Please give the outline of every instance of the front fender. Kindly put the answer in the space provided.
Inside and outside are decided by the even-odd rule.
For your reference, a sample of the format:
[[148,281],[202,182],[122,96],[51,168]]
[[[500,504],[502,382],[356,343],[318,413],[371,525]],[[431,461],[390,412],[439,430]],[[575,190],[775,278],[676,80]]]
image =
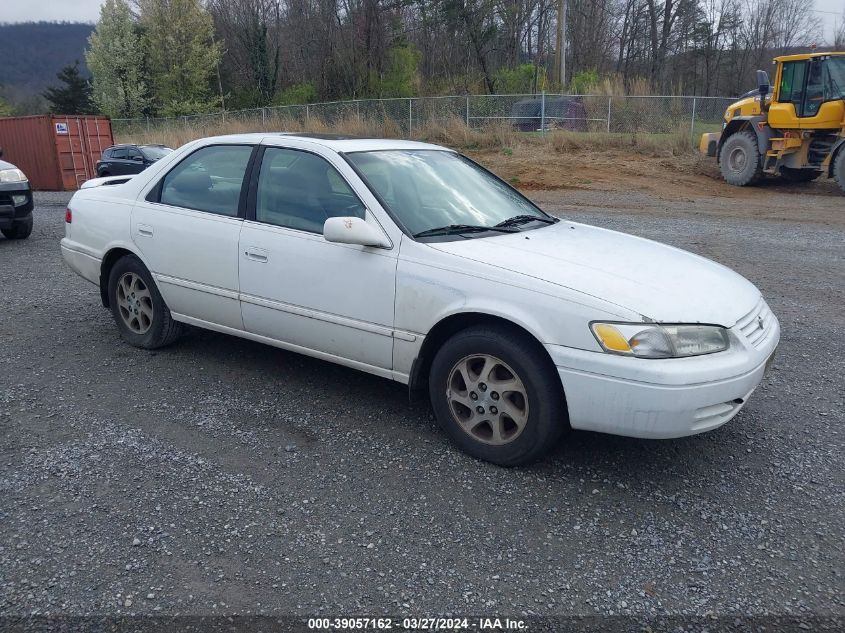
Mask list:
[[728,122],[722,132],[716,153],[717,161],[719,160],[723,144],[729,137],[738,132],[749,128],[755,135],[757,139],[759,153],[761,157],[765,155],[768,150],[773,133],[772,129],[766,124],[766,118],[763,116],[740,116],[735,118]]

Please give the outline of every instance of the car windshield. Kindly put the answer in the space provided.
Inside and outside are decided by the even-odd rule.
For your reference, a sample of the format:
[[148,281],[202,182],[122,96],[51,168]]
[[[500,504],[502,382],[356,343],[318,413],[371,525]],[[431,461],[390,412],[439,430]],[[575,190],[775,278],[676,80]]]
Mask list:
[[413,235],[449,227],[460,234],[462,226],[477,229],[469,233],[462,233],[462,238],[501,234],[476,230],[480,227],[492,227],[513,218],[520,218],[520,229],[543,226],[550,221],[548,216],[515,190],[459,154],[443,150],[388,150],[348,153],[347,158],[361,173],[370,187],[386,204],[402,225]]
[[167,155],[173,151],[171,148],[160,146],[140,146],[139,148],[146,158],[150,160],[157,160]]

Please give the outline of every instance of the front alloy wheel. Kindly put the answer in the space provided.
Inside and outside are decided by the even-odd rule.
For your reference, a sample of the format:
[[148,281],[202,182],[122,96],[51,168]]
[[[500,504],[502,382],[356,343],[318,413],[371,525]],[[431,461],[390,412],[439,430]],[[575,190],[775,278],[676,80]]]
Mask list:
[[545,350],[533,337],[515,327],[504,324],[484,324],[470,327],[455,334],[440,347],[433,359],[429,374],[429,394],[438,423],[461,449],[472,456],[504,466],[514,466],[534,461],[551,449],[568,426],[566,403],[557,370]]
[[485,354],[464,357],[455,364],[450,373],[446,394],[455,420],[462,430],[479,442],[494,445],[503,445],[515,440],[525,428],[529,415],[529,400],[525,386],[515,371],[497,357]]

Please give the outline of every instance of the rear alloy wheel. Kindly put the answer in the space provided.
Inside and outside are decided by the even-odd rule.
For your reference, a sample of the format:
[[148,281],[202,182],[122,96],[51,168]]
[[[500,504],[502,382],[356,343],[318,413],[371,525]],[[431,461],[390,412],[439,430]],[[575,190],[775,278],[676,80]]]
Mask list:
[[461,449],[475,457],[504,466],[515,466],[535,461],[554,446],[562,433],[568,428],[565,400],[556,369],[541,346],[532,338],[514,329],[498,326],[476,326],[459,332],[443,344],[433,360],[429,378],[430,398],[439,424]]
[[756,136],[749,129],[732,134],[724,143],[720,151],[720,170],[725,181],[734,186],[745,186],[759,179],[762,175],[762,170]]
[[137,257],[128,255],[117,261],[110,272],[108,284],[109,304],[120,333],[125,340],[134,346],[146,349],[156,349],[170,344],[180,336],[184,327],[181,323],[174,321],[149,272]]
[[844,148],[838,152],[833,164],[832,175],[839,186],[845,193],[845,148]]

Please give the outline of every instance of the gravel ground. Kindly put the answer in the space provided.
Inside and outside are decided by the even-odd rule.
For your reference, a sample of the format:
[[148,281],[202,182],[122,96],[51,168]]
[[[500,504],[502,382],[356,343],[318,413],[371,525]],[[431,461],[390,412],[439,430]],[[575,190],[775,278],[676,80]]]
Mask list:
[[[648,441],[574,432],[551,458],[531,467],[507,470],[473,460],[454,449],[437,429],[427,404],[409,404],[405,387],[369,375],[224,335],[197,331],[171,348],[150,353],[123,344],[95,288],[66,269],[58,251],[66,194],[38,194],[33,237],[21,243],[0,239],[0,499],[0,614],[152,614],[443,615],[453,613],[516,615],[739,615],[842,616],[845,612],[843,570],[843,356],[845,352],[845,225],[802,222],[798,210],[790,218],[760,219],[729,211],[741,202],[725,200],[718,218],[698,213],[695,201],[653,199],[651,214],[622,194],[569,198],[567,193],[538,192],[542,205],[567,217],[654,238],[709,256],[734,268],[757,284],[782,322],[783,338],[773,370],[735,421],[709,434],[673,441]],[[812,194],[790,197],[809,204]]]

